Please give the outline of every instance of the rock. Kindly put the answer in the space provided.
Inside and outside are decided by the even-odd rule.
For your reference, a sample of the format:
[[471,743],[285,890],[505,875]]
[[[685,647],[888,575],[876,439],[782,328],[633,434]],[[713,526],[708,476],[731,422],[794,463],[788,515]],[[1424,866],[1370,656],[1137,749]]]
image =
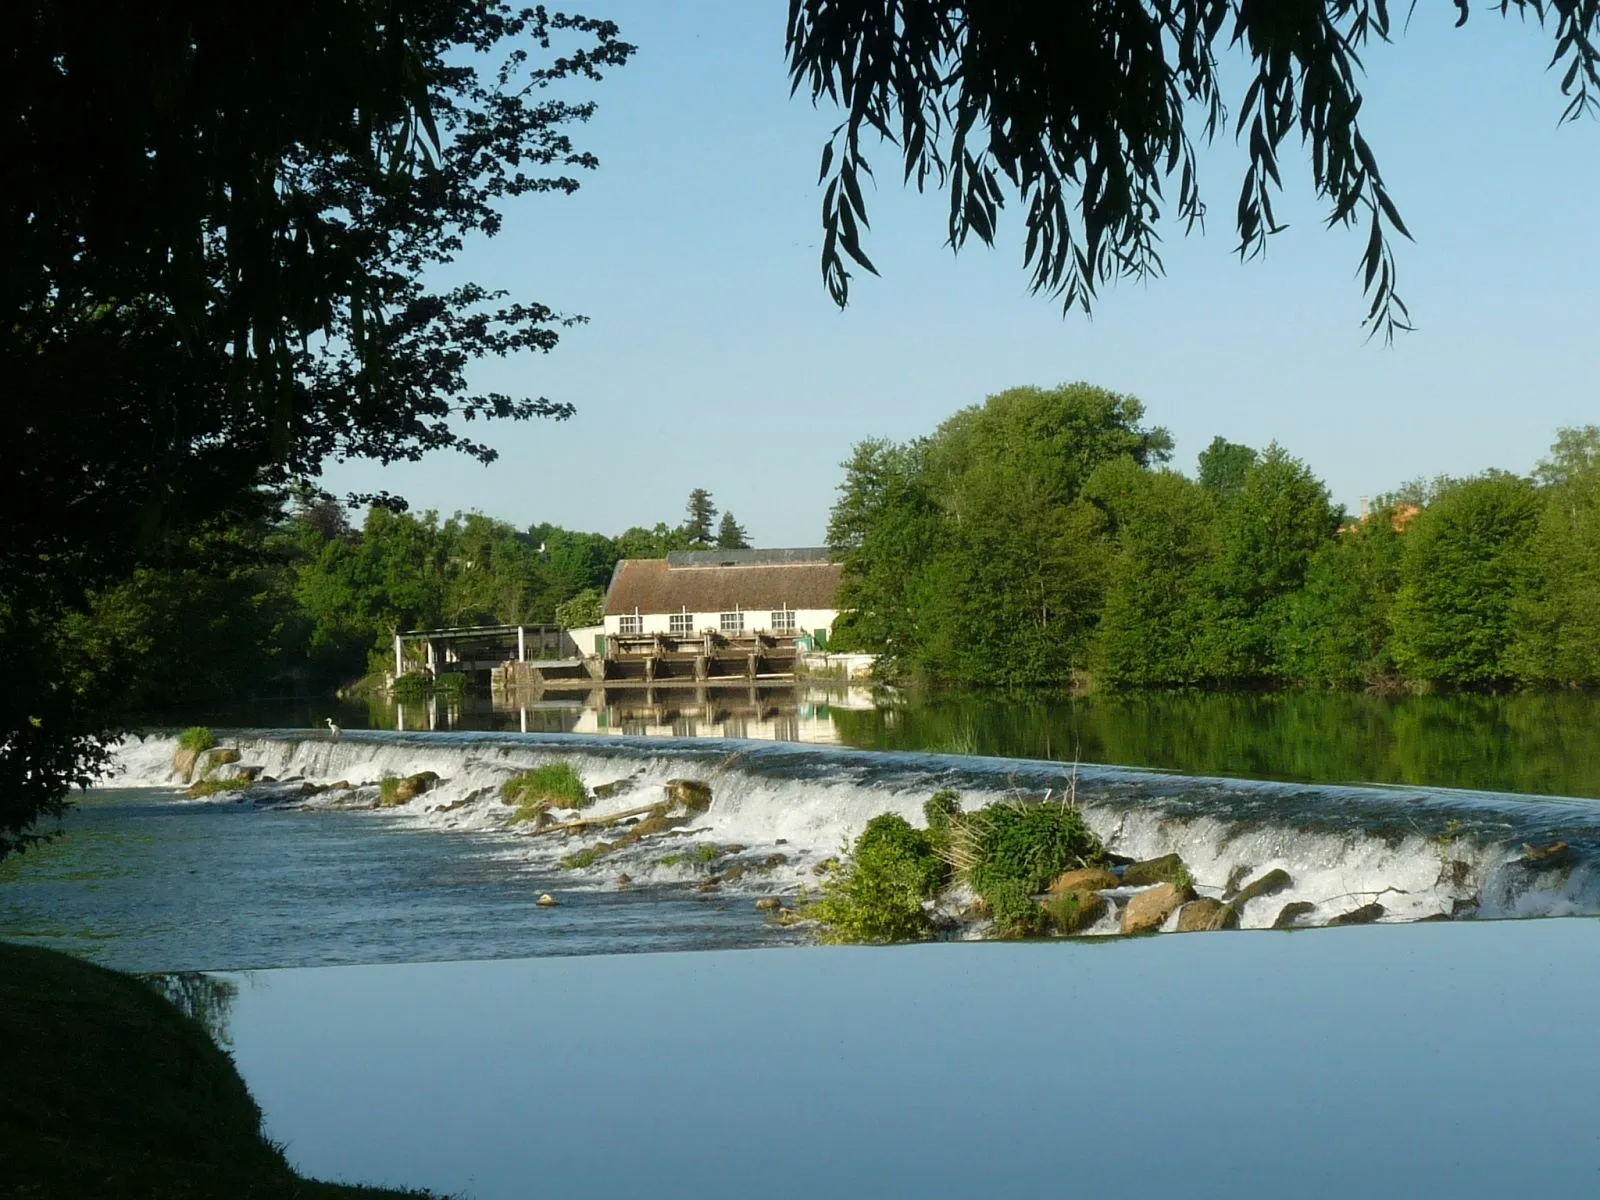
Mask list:
[[1157,883],[1188,884],[1190,880],[1188,869],[1179,855],[1175,853],[1135,863],[1126,867],[1121,877],[1121,883],[1125,886],[1144,886]]
[[722,873],[721,878],[722,882],[732,883],[741,880],[746,872],[746,867],[738,864],[728,866]]
[[449,813],[460,809],[472,803],[472,797],[467,797],[451,803],[436,807],[433,811],[440,813]]
[[199,754],[195,767],[203,779],[218,767],[238,763],[242,757],[240,751],[233,747],[215,747]]
[[681,779],[667,780],[664,787],[669,800],[691,812],[704,812],[709,809],[712,797],[711,790],[708,784],[697,780]]
[[1185,903],[1179,913],[1176,932],[1216,931],[1224,929],[1237,928],[1239,918],[1237,908],[1231,904],[1226,904],[1214,898],[1202,897]]
[[1112,872],[1099,868],[1085,868],[1066,872],[1057,878],[1050,886],[1049,891],[1053,895],[1084,891],[1094,892],[1119,886],[1119,880]]
[[782,903],[780,898],[773,896],[766,896],[756,900],[755,905],[758,910],[769,912],[775,912],[782,908]]
[[539,896],[536,902],[537,906],[542,907],[552,907],[556,906],[560,903],[549,893],[544,893]]
[[1525,843],[1520,861],[1526,864],[1553,865],[1565,858],[1569,845],[1564,841],[1556,841],[1547,845],[1536,847]]
[[718,891],[720,882],[719,877],[712,877],[707,879],[698,885],[697,891],[703,893],[709,893]]
[[815,864],[812,868],[812,874],[816,876],[824,876],[839,869],[841,865],[839,858],[830,856]]
[[642,772],[636,770],[633,774],[617,780],[595,786],[591,791],[595,799],[608,799],[625,794],[633,790],[638,786],[639,778]]
[[385,801],[385,805],[402,805],[408,803],[419,795],[426,793],[440,781],[440,776],[434,771],[424,771],[406,777],[397,784],[392,799]]
[[1178,886],[1169,882],[1164,882],[1137,894],[1130,899],[1122,914],[1121,933],[1126,934],[1136,934],[1158,930],[1176,908],[1195,897],[1192,888]]
[[173,772],[179,775],[186,784],[192,781],[194,769],[200,752],[191,749],[181,748],[174,753],[172,766]]
[[1223,894],[1224,900],[1231,900],[1237,893],[1240,886],[1249,875],[1252,868],[1247,864],[1240,864],[1230,871]]
[[1267,872],[1243,887],[1233,899],[1233,903],[1240,909],[1249,901],[1256,898],[1275,894],[1292,885],[1292,877],[1282,868],[1276,868]]
[[1283,906],[1273,923],[1272,928],[1281,930],[1295,927],[1299,918],[1314,911],[1316,906],[1312,902],[1302,901],[1294,901]]
[[742,844],[731,844],[720,847],[719,852],[719,856],[726,856],[741,854],[749,848]]
[[353,790],[353,785],[346,780],[341,779],[325,786],[324,791],[348,791]]
[[1075,934],[1092,925],[1107,909],[1107,901],[1095,890],[1083,888],[1053,893],[1050,899],[1043,902],[1043,906],[1057,932],[1064,934]]
[[622,873],[617,878],[616,883],[618,887],[628,887],[632,881],[631,876],[626,873]]
[[778,853],[767,856],[763,863],[763,867],[769,870],[781,866],[785,865],[790,861],[786,854]]
[[1375,922],[1384,915],[1386,911],[1383,905],[1377,902],[1373,902],[1356,909],[1336,916],[1327,922],[1328,927],[1366,924]]

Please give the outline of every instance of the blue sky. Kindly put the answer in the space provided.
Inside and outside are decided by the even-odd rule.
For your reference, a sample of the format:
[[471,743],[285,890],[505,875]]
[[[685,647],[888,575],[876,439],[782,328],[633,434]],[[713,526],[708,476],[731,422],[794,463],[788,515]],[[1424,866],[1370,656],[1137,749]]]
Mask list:
[[1230,140],[1203,153],[1201,180],[1214,216],[1204,237],[1168,232],[1165,279],[1105,290],[1091,319],[1027,292],[1019,215],[1006,213],[997,249],[944,247],[944,199],[900,188],[891,153],[882,154],[867,246],[883,278],[858,277],[849,309],[837,311],[820,283],[818,155],[837,114],[788,97],[782,0],[588,0],[587,10],[616,20],[639,55],[592,91],[601,109],[577,138],[602,159],[577,195],[517,201],[498,239],[471,247],[462,265],[476,279],[590,318],[551,354],[483,364],[475,377],[482,386],[576,403],[573,420],[489,427],[502,459],[489,468],[446,454],[386,469],[356,463],[329,468],[334,490],[386,488],[443,513],[476,509],[521,525],[543,520],[604,533],[681,517],[687,491],[703,485],[766,546],[818,542],[849,446],[868,435],[902,439],[928,432],[955,410],[1009,386],[1083,380],[1136,395],[1177,440],[1174,464],[1186,470],[1215,433],[1260,447],[1275,439],[1309,463],[1345,505],[1420,475],[1531,468],[1563,425],[1600,422],[1600,121],[1561,126],[1558,77],[1545,71],[1551,38],[1481,7],[1464,29],[1453,29],[1453,5],[1418,6],[1409,34],[1368,54],[1366,128],[1416,242],[1400,247],[1401,286],[1419,329],[1388,347],[1364,337],[1358,270],[1361,234],[1323,230],[1304,164],[1290,160],[1279,217],[1291,223],[1262,261],[1239,263],[1230,222],[1243,158]]

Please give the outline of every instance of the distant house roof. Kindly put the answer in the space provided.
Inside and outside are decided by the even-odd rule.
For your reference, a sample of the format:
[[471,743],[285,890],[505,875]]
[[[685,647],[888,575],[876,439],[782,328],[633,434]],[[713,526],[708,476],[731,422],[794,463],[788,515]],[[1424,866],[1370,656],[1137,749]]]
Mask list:
[[806,548],[746,549],[733,550],[715,549],[668,552],[666,561],[669,568],[748,565],[782,565],[825,563],[832,562],[832,552],[826,547]]
[[[668,559],[631,559],[618,562],[607,593],[605,611],[608,616],[635,613],[719,612],[739,610],[834,609],[842,567],[826,561],[827,551],[768,551],[699,551],[670,555]],[[754,560],[729,559],[729,555],[764,555],[768,558]],[[788,560],[770,557],[784,554],[804,556]]]

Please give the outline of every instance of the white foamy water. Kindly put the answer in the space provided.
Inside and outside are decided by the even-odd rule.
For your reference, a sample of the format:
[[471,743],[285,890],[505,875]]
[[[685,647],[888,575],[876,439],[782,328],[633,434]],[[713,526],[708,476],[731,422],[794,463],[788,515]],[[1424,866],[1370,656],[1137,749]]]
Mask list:
[[[316,809],[372,805],[382,778],[434,771],[442,782],[406,805],[373,811],[372,818],[442,831],[465,830],[502,836],[508,865],[549,871],[576,853],[619,836],[619,828],[575,834],[541,834],[510,824],[511,808],[499,801],[500,788],[513,774],[556,759],[573,765],[589,788],[621,783],[619,795],[598,800],[585,816],[643,807],[665,799],[668,780],[690,777],[711,785],[712,805],[681,828],[615,851],[562,876],[579,889],[614,889],[625,874],[635,884],[691,884],[717,873],[724,891],[791,895],[816,881],[813,867],[844,849],[874,815],[894,811],[921,825],[923,803],[936,789],[954,787],[968,810],[1008,795],[1039,796],[1073,787],[1088,821],[1113,853],[1135,860],[1180,853],[1202,895],[1217,896],[1274,868],[1288,872],[1290,884],[1242,906],[1242,927],[1269,928],[1294,903],[1298,925],[1321,925],[1376,902],[1385,921],[1600,913],[1600,810],[1594,802],[1440,790],[1317,786],[1210,779],[1093,766],[1076,774],[1054,763],[732,742],[669,742],[553,735],[348,733],[341,737],[285,731],[239,731],[218,736],[267,780],[249,799]],[[154,736],[122,745],[113,786],[177,787],[173,737]],[[1523,862],[1524,845],[1558,841],[1569,843],[1568,854],[1548,865]],[[355,784],[355,790],[300,796],[302,784]],[[238,793],[221,793],[207,803],[237,803]],[[1109,918],[1093,932],[1115,931]]]

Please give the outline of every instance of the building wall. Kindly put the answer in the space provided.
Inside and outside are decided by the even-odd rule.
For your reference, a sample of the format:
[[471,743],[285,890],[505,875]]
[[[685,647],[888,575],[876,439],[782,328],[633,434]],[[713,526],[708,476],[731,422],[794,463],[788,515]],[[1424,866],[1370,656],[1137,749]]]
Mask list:
[[[813,633],[819,629],[831,633],[831,628],[837,616],[837,609],[799,609],[795,611],[795,632],[800,633]],[[771,610],[744,610],[744,633],[772,632]],[[670,633],[670,616],[666,614],[641,613],[641,634]],[[697,633],[706,630],[720,631],[720,613],[694,613],[692,632]],[[607,634],[620,634],[622,615],[606,615],[604,629]]]

